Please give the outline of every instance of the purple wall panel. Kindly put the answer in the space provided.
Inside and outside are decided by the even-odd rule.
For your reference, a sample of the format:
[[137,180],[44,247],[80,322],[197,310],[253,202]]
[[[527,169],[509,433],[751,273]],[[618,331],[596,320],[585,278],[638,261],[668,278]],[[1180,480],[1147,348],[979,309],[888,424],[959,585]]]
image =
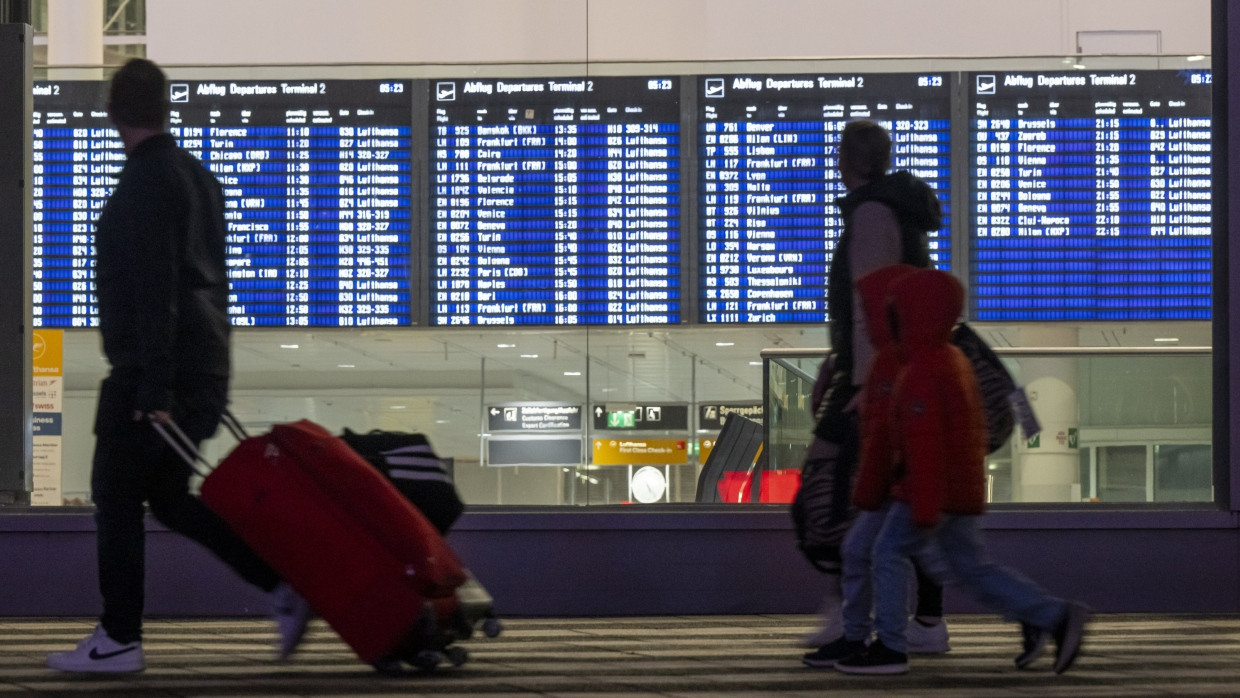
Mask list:
[[[815,612],[823,580],[796,552],[788,517],[782,510],[636,513],[631,510],[572,510],[535,513],[485,512],[467,514],[449,540],[495,598],[498,612],[507,616],[806,613]],[[1079,599],[1103,612],[1240,613],[1240,529],[1226,511],[1186,515],[1162,513],[1003,513],[986,517],[988,547],[997,561],[1017,568],[1056,594]],[[98,613],[93,524],[90,515],[0,516],[0,586],[0,616],[88,616]],[[262,615],[268,612],[266,596],[248,586],[198,545],[153,525],[148,538],[148,614],[168,616],[219,616]],[[968,599],[949,590],[948,612],[987,612]]]

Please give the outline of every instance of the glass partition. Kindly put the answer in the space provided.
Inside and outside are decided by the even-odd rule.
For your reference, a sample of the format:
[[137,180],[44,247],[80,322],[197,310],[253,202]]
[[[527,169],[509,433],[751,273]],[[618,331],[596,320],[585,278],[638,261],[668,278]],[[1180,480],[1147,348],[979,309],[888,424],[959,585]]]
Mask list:
[[[1017,382],[1024,387],[1043,431],[1029,438],[1018,429],[1009,442],[988,456],[986,466],[989,503],[1141,502],[1145,503],[1213,502],[1211,429],[1212,417],[1211,350],[1207,347],[1179,346],[1130,349],[1115,347],[995,348]],[[807,367],[818,364],[826,351],[768,350],[762,354],[769,363],[767,407],[772,469],[797,467],[809,442],[804,424],[811,419],[806,407],[814,381]]]
[[[898,136],[896,154],[936,185],[951,222],[935,241],[939,264],[969,285],[981,273],[993,288],[1021,290],[992,270],[978,231],[997,234],[1010,204],[1014,239],[1061,237],[1063,217],[1083,241],[1115,238],[1143,191],[1166,210],[1150,210],[1134,226],[1156,228],[1151,216],[1166,214],[1159,239],[1197,237],[1201,127],[1146,124],[1139,137],[1107,124],[1072,129],[1101,149],[1074,174],[1020,172],[1017,151],[990,148],[1008,142],[976,122],[978,75],[1128,76],[1136,71],[1208,76],[1209,61],[1196,56],[914,58],[679,63],[166,67],[191,106],[178,108],[173,127],[219,167],[239,224],[249,224],[247,210],[271,210],[295,237],[271,243],[279,246],[274,300],[239,302],[234,340],[233,411],[252,430],[309,417],[330,429],[425,432],[440,456],[452,461],[457,484],[469,505],[690,504],[699,498],[699,476],[730,414],[766,423],[764,450],[750,462],[765,471],[795,471],[811,429],[808,393],[827,342],[820,278],[838,233],[832,158],[834,127],[861,115],[848,100],[795,97],[794,90],[842,91],[873,81],[869,116],[889,123]],[[1022,309],[982,325],[1017,375],[1040,399],[1076,409],[1075,420],[1047,410],[1040,443],[1012,443],[988,462],[992,502],[1211,501],[1209,352],[1161,351],[1167,345],[1208,346],[1211,323],[1200,315],[1066,314],[1050,319],[1021,317]],[[86,166],[86,182],[36,184],[49,212],[81,214],[61,251],[39,250],[47,265],[87,255],[91,212],[106,199],[108,172],[89,169],[120,166],[98,103],[79,114],[38,106],[56,94],[99,94],[99,86],[60,81],[56,69],[39,69],[36,105],[47,129],[43,165],[66,164],[53,158],[51,129],[68,127],[66,119],[97,120],[64,138],[71,166]],[[89,287],[74,288],[61,306],[82,325],[65,329],[63,435],[55,502],[86,504],[96,386],[106,370],[96,331],[89,327]],[[509,199],[537,196],[545,211],[546,272],[516,302],[496,295],[535,267],[495,231],[527,215]],[[1024,209],[1039,182],[1080,179],[1075,186],[1103,197],[1068,215]],[[247,193],[244,176],[294,152],[291,166],[331,161],[330,174],[290,169],[276,173],[278,193]],[[1119,145],[1129,141],[1170,145],[1166,172],[1139,176],[1109,168],[1138,166]],[[1198,302],[1210,248],[1166,245],[1196,266],[1175,271],[1184,276],[1182,297]],[[1139,274],[1155,274],[1150,251],[1100,296],[1150,297]],[[332,309],[317,315],[309,270],[333,269]],[[261,119],[302,119],[283,123],[275,145],[238,145]],[[258,228],[235,228],[236,260],[258,260]],[[334,223],[330,263],[311,250],[319,214]],[[1049,125],[1012,126],[1013,142],[1047,143]],[[408,284],[389,293],[355,283],[377,279],[371,271],[402,275]],[[270,113],[240,104],[270,88],[283,101]],[[356,131],[326,148],[314,122]],[[782,169],[811,172],[816,189],[793,190]],[[516,193],[518,174],[545,175],[544,191]],[[208,456],[221,457],[231,445],[225,436],[207,443]],[[794,119],[814,126],[783,133],[768,125]],[[373,169],[377,161],[400,157],[404,170]],[[597,262],[593,288],[575,270]],[[1110,281],[1053,278],[1065,288]],[[939,104],[917,90],[954,92]],[[739,97],[755,83],[767,90],[762,98]],[[51,318],[51,286],[38,290]],[[311,104],[321,94],[353,101]],[[537,100],[520,98],[521,90],[542,90]]]

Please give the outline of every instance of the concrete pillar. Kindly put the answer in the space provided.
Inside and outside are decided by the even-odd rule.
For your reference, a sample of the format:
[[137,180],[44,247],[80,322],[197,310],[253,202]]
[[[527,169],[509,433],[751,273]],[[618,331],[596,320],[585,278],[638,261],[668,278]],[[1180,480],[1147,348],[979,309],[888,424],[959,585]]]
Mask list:
[[[1027,443],[1022,439],[1015,440],[1013,451],[1013,502],[1059,502],[1080,501],[1079,449],[1076,438],[1080,421],[1078,396],[1079,358],[1021,358],[1021,374],[1018,379],[1025,387],[1032,407],[1041,423],[1042,431],[1035,443]],[[1080,344],[1076,328],[1044,325],[1022,328],[1020,345],[1028,347],[1072,347]]]
[[[48,40],[47,48],[48,66],[98,66],[104,63],[103,35],[104,15],[104,0],[47,0]],[[75,68],[54,70],[50,77],[59,80],[84,79],[102,79],[100,69],[85,69]]]

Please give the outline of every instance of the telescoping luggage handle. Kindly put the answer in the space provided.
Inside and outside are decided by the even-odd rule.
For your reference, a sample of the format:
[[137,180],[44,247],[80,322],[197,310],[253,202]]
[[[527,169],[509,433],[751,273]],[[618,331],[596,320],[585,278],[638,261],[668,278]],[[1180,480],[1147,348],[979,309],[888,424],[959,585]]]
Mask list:
[[[146,415],[154,428],[171,448],[199,475],[205,477],[210,474],[214,467],[198,450],[192,441],[174,421],[160,421],[153,419],[151,415]],[[249,438],[248,433],[237,418],[226,408],[222,414],[222,422],[229,431],[239,442]]]

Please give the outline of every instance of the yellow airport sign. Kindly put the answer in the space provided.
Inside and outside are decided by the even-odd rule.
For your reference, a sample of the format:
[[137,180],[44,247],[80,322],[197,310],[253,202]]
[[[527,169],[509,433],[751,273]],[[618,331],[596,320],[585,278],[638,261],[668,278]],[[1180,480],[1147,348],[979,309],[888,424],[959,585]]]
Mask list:
[[33,332],[32,361],[33,373],[37,376],[61,376],[63,372],[63,330],[56,330],[40,329]]
[[688,460],[688,445],[685,440],[669,439],[640,439],[619,438],[615,439],[595,439],[593,445],[593,465],[673,465],[686,464]]
[[699,453],[698,462],[704,464],[707,460],[716,443],[716,439],[713,438],[699,439]]

